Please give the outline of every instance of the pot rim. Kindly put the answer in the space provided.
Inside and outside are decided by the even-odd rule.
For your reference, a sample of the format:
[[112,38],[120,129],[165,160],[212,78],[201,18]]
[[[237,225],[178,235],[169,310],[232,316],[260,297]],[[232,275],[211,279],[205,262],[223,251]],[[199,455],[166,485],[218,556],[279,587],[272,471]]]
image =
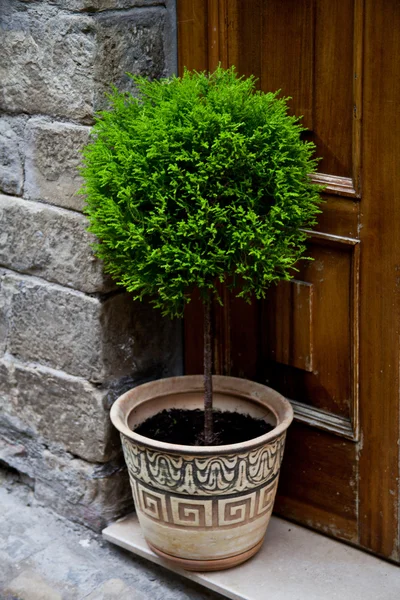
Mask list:
[[[214,392],[221,392],[239,397],[243,401],[266,407],[273,413],[278,423],[271,431],[263,435],[246,441],[233,444],[216,446],[195,446],[162,442],[138,434],[128,427],[128,418],[134,408],[160,397],[181,393],[204,391],[204,375],[183,375],[150,381],[129,390],[119,397],[113,404],[110,411],[110,417],[113,424],[119,432],[136,443],[156,450],[174,454],[190,454],[196,456],[215,454],[228,454],[251,450],[273,440],[286,431],[293,419],[293,409],[289,401],[279,393],[265,385],[241,378],[217,375],[212,375]],[[133,402],[140,392],[144,392],[148,397]],[[170,391],[165,391],[165,386],[170,387]],[[160,383],[164,389],[159,391]],[[154,394],[150,393],[154,387]]]

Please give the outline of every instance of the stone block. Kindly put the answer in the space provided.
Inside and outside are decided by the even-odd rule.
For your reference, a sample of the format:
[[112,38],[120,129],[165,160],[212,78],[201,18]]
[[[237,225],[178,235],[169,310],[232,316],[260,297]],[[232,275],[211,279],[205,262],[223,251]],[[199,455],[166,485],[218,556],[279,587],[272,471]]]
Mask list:
[[2,413],[0,417],[0,460],[10,467],[29,477],[34,483],[34,494],[38,501],[49,506],[56,512],[75,522],[81,523],[98,531],[120,516],[132,510],[133,504],[128,475],[122,459],[111,461],[104,464],[89,463],[40,438],[33,429],[19,420]]
[[105,465],[101,466],[94,466],[81,460],[61,457],[44,451],[45,470],[35,481],[35,496],[39,501],[51,506],[53,510],[71,520],[85,525],[96,531],[100,531],[109,523],[133,510],[133,501],[126,468],[122,466]]
[[83,183],[78,171],[81,160],[80,151],[88,141],[90,128],[66,123],[52,122],[43,118],[31,118],[26,128],[25,192],[25,197],[34,200],[43,200],[49,203],[79,211],[83,209],[84,203],[83,197],[76,194]]
[[[4,282],[0,277],[0,356],[4,354],[6,350],[8,341],[9,328],[10,318],[10,296],[6,292],[4,288]],[[0,390],[1,388],[1,368],[0,370]]]
[[0,195],[0,265],[24,273],[37,275],[53,282],[89,293],[109,290],[116,286],[104,275],[101,263],[95,258],[90,246],[95,238],[86,231],[87,225],[86,216],[59,208],[4,195]]
[[125,584],[125,582],[120,579],[113,578],[105,582],[91,593],[90,593],[85,600],[149,600],[149,597],[144,595],[139,591]]
[[3,411],[10,401],[11,391],[10,380],[9,367],[6,360],[5,362],[2,358],[0,361],[0,408],[1,406]]
[[23,157],[24,135],[24,129],[26,121],[25,117],[10,117],[4,116],[0,118],[0,192],[16,195],[21,195],[23,191],[24,177]]
[[[146,302],[133,301],[131,294],[123,293],[105,300],[103,307],[102,320],[104,331],[103,358],[105,371],[115,377],[128,376],[128,385],[141,379],[153,379],[182,374],[182,324],[180,320],[172,320],[167,317],[162,317],[161,313]],[[121,379],[117,379],[119,388],[121,384]]]
[[26,278],[7,274],[2,276],[3,284],[3,293],[9,303],[9,329],[7,350],[21,360],[36,362],[78,376],[99,380],[103,371],[101,358],[102,348],[101,304],[99,300],[75,291],[32,278]]
[[34,278],[21,276],[6,272],[2,275],[3,295],[6,299],[8,319],[8,334],[7,351],[22,361],[38,363],[98,383],[125,376],[137,379],[151,373],[153,378],[178,373],[180,368],[180,332],[178,323],[161,317],[160,313],[146,304],[134,303],[130,295],[125,293],[117,294],[105,299],[91,296]]
[[[48,1],[49,4],[55,5],[65,10],[91,12],[102,11],[116,9],[127,9],[137,7],[147,7],[160,5],[160,0],[41,0],[44,1]],[[170,2],[170,0],[166,0],[166,2]]]
[[120,89],[133,89],[132,81],[125,73],[141,74],[152,79],[167,75],[165,45],[166,45],[165,34],[167,13],[163,6],[145,9],[110,13],[99,13],[94,17],[97,24],[97,42],[95,66],[96,79],[98,83],[95,92],[95,107],[105,107],[107,102],[104,96],[111,81]]
[[11,581],[4,590],[7,599],[8,595],[19,600],[62,600],[62,596],[54,589],[37,573],[29,569],[24,571]]
[[[173,21],[175,13],[174,4],[163,5],[144,2],[140,5],[123,0],[95,0],[88,5],[83,2],[68,0],[54,4],[46,2],[24,2],[20,0],[2,0],[2,10],[0,14],[0,80],[3,84],[0,91],[0,109],[9,113],[41,114],[92,124],[93,113],[107,104],[104,94],[112,83],[124,89],[133,89],[133,83],[124,73],[129,72],[154,77],[165,76],[176,68],[176,45]],[[83,10],[78,14],[61,9]],[[127,9],[113,11],[105,8]]]
[[2,0],[0,15],[0,80],[2,84],[0,94],[0,110],[14,113],[45,114],[61,117],[67,117],[85,122],[91,122],[93,111],[93,78],[96,49],[96,28],[92,17],[88,15],[77,15],[61,13],[57,7],[44,2],[25,3],[18,0]]
[[98,381],[104,376],[102,360],[102,304],[100,300],[72,290],[33,278],[26,278],[7,274],[2,277],[4,294],[11,306],[7,350],[15,356],[25,361],[36,362],[75,375]]
[[105,399],[107,391],[98,389],[81,378],[73,377],[61,372],[39,366],[31,367],[5,357],[0,363],[0,376],[3,380],[0,386],[0,402],[4,414],[18,418],[44,439],[59,444],[69,452],[91,462],[105,462],[120,453],[118,436],[110,421]]

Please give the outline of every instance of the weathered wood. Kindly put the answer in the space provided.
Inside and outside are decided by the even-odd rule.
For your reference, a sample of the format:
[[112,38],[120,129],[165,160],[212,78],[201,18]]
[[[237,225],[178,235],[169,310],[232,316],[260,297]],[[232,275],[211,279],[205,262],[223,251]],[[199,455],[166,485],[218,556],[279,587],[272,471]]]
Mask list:
[[400,45],[400,3],[396,0],[366,0],[365,9],[364,75],[363,98],[363,195],[360,219],[362,252],[361,257],[361,291],[360,298],[361,334],[361,362],[360,367],[361,389],[361,421],[362,443],[360,447],[359,513],[360,543],[370,550],[399,561],[398,519],[399,515],[399,374],[400,200],[399,158],[400,154],[400,86],[399,67]]
[[260,17],[262,21],[262,55],[261,85],[262,89],[274,91],[280,89],[283,95],[292,97],[291,104],[293,112],[297,115],[303,115],[303,123],[310,131],[314,131],[315,117],[315,105],[314,101],[315,85],[315,43],[316,37],[314,29],[315,25],[315,3],[308,0],[287,0],[283,3],[278,0],[262,2],[262,11]]
[[279,306],[279,319],[273,319],[274,333],[270,332],[267,350],[269,359],[293,367],[309,372],[313,372],[313,305],[314,285],[310,283],[294,279],[289,282],[280,282],[275,291],[275,312]]
[[356,445],[335,435],[313,429],[306,425],[295,423],[289,430],[286,445],[275,509],[277,513],[336,537],[356,543],[358,539],[357,518],[357,496],[355,492],[357,488],[357,452]]
[[[178,67],[179,73],[182,73],[185,66],[195,70],[202,71],[208,67],[208,16],[207,3],[203,0],[180,0],[177,5],[177,22],[179,46],[178,57]],[[181,51],[185,48],[184,52]]]
[[[268,383],[293,399],[297,421],[290,432],[277,505],[280,514],[400,562],[399,505],[399,441],[400,437],[399,398],[400,176],[400,86],[399,67],[400,45],[400,5],[397,0],[289,0],[283,4],[280,0],[203,1],[205,15],[212,3],[220,25],[222,13],[224,27],[218,26],[220,60],[235,64],[240,74],[257,76],[264,91],[281,88],[284,94],[293,96],[292,110],[303,113],[309,130],[304,137],[315,141],[321,161],[316,181],[326,185],[325,203],[308,248],[314,263],[301,262],[296,278],[311,293],[297,305],[288,285],[278,292],[271,290],[265,303],[245,308],[229,294],[226,298],[229,313],[217,315],[219,368],[232,374]],[[196,320],[201,320],[200,308],[193,302],[186,319],[186,364],[189,373],[198,371]],[[187,39],[179,41],[180,64],[192,65]]]
[[357,429],[358,415],[358,279],[359,260],[358,240],[317,231],[311,234],[308,252],[313,261],[302,261],[295,280],[302,283],[304,288],[311,287],[308,301],[305,292],[294,294],[296,283],[282,284],[270,290],[265,305],[263,327],[265,366],[264,372],[269,384],[291,399],[347,419],[354,423]]

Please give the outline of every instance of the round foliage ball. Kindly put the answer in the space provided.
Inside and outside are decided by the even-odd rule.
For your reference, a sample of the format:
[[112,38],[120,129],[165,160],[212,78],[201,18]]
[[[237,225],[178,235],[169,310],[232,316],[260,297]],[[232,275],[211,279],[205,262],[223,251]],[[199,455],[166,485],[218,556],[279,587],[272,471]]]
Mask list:
[[302,127],[297,118],[288,115],[286,99],[278,98],[277,93],[263,93],[255,90],[254,78],[239,78],[233,67],[226,70],[220,67],[210,74],[185,71],[183,76],[156,81],[135,77],[137,96],[114,90],[110,97],[111,109],[100,113],[93,128],[91,141],[84,151],[83,175],[90,229],[99,239],[95,250],[114,279],[141,300],[145,295],[166,314],[180,316],[193,288],[199,289],[202,295],[216,292],[216,282],[226,281],[242,298],[263,297],[270,283],[290,278],[294,266],[304,252],[306,235],[302,228],[314,225],[320,199],[320,187],[311,182],[310,176],[316,169],[313,144],[301,140]]

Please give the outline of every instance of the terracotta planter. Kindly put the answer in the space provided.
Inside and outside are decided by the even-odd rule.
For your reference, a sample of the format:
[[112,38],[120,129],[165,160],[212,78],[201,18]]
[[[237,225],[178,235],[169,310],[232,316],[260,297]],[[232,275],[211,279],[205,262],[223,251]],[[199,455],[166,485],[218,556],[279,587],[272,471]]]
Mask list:
[[287,429],[293,419],[293,411],[288,401],[272,389],[247,380],[213,375],[214,399],[215,408],[246,413],[261,418],[274,425],[274,429],[269,433],[244,443],[215,447],[196,447],[163,443],[138,435],[132,430],[141,422],[165,408],[203,408],[203,376],[183,376],[155,381],[140,386],[126,393],[115,402],[111,410],[112,422],[120,432],[137,513],[147,543],[157,554],[176,562],[186,569],[202,571],[219,570],[240,564],[255,554],[261,546],[273,507]]

